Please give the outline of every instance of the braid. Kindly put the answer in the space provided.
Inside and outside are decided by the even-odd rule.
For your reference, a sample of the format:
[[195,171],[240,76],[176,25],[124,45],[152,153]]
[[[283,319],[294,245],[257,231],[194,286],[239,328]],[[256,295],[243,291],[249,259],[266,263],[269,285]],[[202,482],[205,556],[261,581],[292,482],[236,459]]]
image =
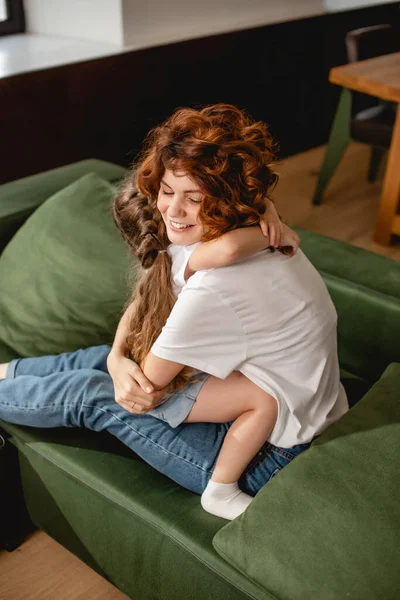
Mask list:
[[[142,267],[142,274],[131,295],[128,304],[135,303],[135,308],[130,324],[130,331],[126,339],[129,355],[134,361],[141,365],[161,331],[168,318],[176,300],[173,292],[171,268],[171,259],[166,250],[169,243],[164,222],[153,201],[138,191],[134,182],[132,174],[121,187],[113,203],[112,212],[114,221],[132,254],[138,258]],[[184,386],[187,382],[191,371],[185,367],[169,386],[168,391],[174,391]]]
[[166,249],[169,243],[166,233],[165,225],[160,214],[153,205],[154,203],[143,194],[139,192],[134,184],[132,176],[123,185],[120,190],[114,201],[112,209],[112,213],[114,221],[132,254],[138,258],[142,266],[146,269],[151,267],[157,257],[159,252]]

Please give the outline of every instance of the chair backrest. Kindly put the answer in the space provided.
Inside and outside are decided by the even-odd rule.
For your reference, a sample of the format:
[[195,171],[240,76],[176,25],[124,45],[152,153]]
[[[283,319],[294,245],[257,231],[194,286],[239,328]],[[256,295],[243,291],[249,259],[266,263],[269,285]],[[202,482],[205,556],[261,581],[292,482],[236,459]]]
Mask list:
[[396,28],[389,24],[383,24],[374,26],[366,27],[350,31],[346,34],[345,41],[347,59],[349,63],[376,57],[398,51],[400,51],[400,32]]
[[[383,24],[372,26],[356,29],[348,32],[345,37],[345,43],[347,59],[349,63],[365,60],[393,52],[400,51],[400,31],[395,27],[389,24]],[[381,104],[382,101],[361,93],[352,92],[352,114],[353,116],[365,109]]]

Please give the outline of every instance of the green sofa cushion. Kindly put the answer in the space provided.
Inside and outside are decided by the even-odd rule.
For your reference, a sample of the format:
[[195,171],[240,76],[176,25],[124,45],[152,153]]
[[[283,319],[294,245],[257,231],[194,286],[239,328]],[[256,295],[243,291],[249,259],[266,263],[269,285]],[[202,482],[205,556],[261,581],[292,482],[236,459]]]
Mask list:
[[258,584],[280,600],[359,600],[398,599],[400,587],[400,474],[400,364],[392,364],[361,401],[340,420],[317,439],[309,450],[299,456],[263,488],[243,515],[220,530],[212,542],[217,552],[253,582]]
[[112,197],[115,192],[114,186],[94,174],[88,174],[57,193],[41,205],[29,218],[13,238],[0,258],[0,280],[3,288],[0,297],[0,340],[22,356],[53,354],[104,343],[111,343],[124,304],[127,299],[129,286],[127,274],[131,260],[128,256],[123,242],[112,220],[110,210]]
[[97,159],[88,159],[73,164],[64,166],[4,184],[0,186],[0,253],[24,221],[46,200],[55,193],[78,179],[87,173],[93,172],[108,181],[119,181],[124,175],[126,171],[123,167]]

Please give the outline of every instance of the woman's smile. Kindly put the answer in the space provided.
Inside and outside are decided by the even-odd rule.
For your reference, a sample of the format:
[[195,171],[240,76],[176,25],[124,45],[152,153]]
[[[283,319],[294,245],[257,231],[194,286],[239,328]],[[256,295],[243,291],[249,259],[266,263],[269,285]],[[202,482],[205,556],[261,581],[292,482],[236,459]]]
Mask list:
[[168,223],[171,229],[176,232],[181,233],[187,232],[188,229],[193,227],[193,225],[180,223],[176,221],[172,221],[170,218]]
[[157,204],[158,209],[160,212],[167,228],[167,234],[171,243],[179,245],[190,245],[201,240],[203,233],[203,227],[198,220],[198,215],[203,195],[197,184],[183,172],[178,172],[166,169],[161,181]]

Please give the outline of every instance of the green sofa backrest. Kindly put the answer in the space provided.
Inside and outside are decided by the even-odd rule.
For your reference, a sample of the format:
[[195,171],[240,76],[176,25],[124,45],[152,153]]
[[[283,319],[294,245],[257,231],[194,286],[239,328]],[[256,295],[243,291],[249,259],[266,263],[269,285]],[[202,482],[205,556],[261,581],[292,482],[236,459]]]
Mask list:
[[302,249],[321,274],[328,288],[338,313],[338,343],[340,364],[342,368],[372,383],[378,380],[388,365],[393,362],[400,362],[400,262],[392,260],[340,241],[307,231],[297,229],[300,236]]
[[118,165],[95,159],[89,159],[31,176],[0,185],[0,254],[8,242],[31,214],[47,199],[55,193],[90,172],[95,173],[107,181],[114,182],[120,180],[124,175],[125,169]]

